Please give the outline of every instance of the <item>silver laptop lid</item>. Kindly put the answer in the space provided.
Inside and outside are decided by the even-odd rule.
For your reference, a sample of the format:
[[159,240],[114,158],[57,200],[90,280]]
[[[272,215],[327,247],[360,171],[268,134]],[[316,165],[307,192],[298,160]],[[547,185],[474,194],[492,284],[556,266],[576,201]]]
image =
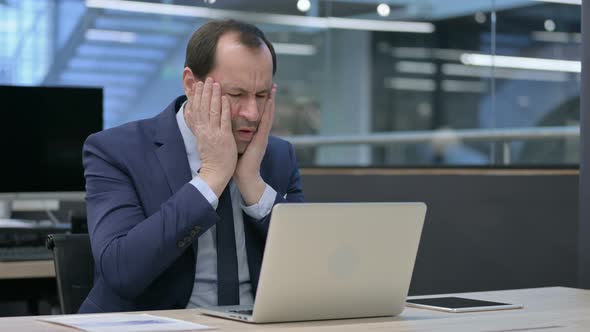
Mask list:
[[294,204],[277,204],[273,209],[271,223],[267,240],[254,308],[253,320],[257,322],[271,322],[399,315],[403,310],[410,282],[426,210],[425,203],[308,203]]

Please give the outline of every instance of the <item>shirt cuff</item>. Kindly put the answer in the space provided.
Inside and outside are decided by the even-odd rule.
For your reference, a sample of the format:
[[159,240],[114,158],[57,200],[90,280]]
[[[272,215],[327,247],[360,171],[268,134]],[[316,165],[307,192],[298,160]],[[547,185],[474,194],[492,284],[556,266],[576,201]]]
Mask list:
[[250,206],[245,206],[243,199],[239,200],[242,202],[240,204],[242,209],[246,214],[255,219],[259,220],[267,216],[271,212],[277,193],[270,185],[266,184],[266,187],[264,192],[258,203]]
[[195,187],[205,198],[211,205],[216,210],[219,202],[219,199],[207,183],[198,176],[195,176],[189,183]]

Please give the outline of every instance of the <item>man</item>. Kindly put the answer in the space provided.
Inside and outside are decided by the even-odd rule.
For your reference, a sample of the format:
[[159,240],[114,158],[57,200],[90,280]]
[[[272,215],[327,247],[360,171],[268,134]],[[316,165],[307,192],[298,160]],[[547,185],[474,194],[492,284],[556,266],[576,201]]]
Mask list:
[[88,223],[95,263],[95,284],[79,311],[84,313],[184,308],[209,305],[250,304],[254,299],[272,206],[277,203],[304,201],[293,147],[287,142],[269,135],[273,119],[276,85],[271,81],[276,69],[276,58],[273,47],[260,30],[249,24],[230,20],[209,22],[195,32],[188,43],[182,79],[186,96],[177,98],[161,113],[154,118],[130,123],[92,135],[87,139],[83,150],[86,184]]

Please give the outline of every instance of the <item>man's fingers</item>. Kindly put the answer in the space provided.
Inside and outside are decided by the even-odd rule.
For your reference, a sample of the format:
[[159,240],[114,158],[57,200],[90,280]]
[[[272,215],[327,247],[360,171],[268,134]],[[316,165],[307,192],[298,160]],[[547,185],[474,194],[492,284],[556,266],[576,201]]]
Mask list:
[[203,89],[203,82],[199,81],[194,85],[193,92],[191,110],[190,110],[194,118],[200,123],[202,122],[200,115],[200,111],[199,107],[202,93]]
[[219,83],[215,82],[212,86],[212,95],[211,99],[210,108],[209,126],[212,128],[220,128],[221,108],[221,89]]
[[221,124],[220,124],[222,132],[227,132],[231,133],[232,129],[231,118],[231,110],[229,101],[227,96],[222,96],[221,99]]
[[209,115],[211,102],[213,81],[209,76],[205,82],[203,89],[199,106],[200,118],[203,124],[209,124]]

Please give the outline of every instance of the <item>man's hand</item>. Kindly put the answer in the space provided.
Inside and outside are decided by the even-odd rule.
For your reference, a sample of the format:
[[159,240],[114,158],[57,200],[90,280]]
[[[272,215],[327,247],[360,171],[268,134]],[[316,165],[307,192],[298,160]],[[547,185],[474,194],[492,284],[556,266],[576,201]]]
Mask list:
[[211,188],[219,198],[233,174],[237,164],[237,148],[232,131],[231,114],[230,104],[226,96],[221,96],[221,88],[219,83],[213,82],[212,78],[207,78],[205,83],[199,81],[194,86],[193,94],[188,103],[184,113],[185,119],[188,125],[197,138],[197,146],[201,161],[199,175]]
[[234,175],[234,179],[247,206],[257,204],[264,192],[266,185],[260,175],[260,165],[266,151],[269,136],[272,126],[275,108],[275,100],[276,86],[274,83],[265,105],[261,120],[254,136],[246,149],[237,162],[237,166]]

